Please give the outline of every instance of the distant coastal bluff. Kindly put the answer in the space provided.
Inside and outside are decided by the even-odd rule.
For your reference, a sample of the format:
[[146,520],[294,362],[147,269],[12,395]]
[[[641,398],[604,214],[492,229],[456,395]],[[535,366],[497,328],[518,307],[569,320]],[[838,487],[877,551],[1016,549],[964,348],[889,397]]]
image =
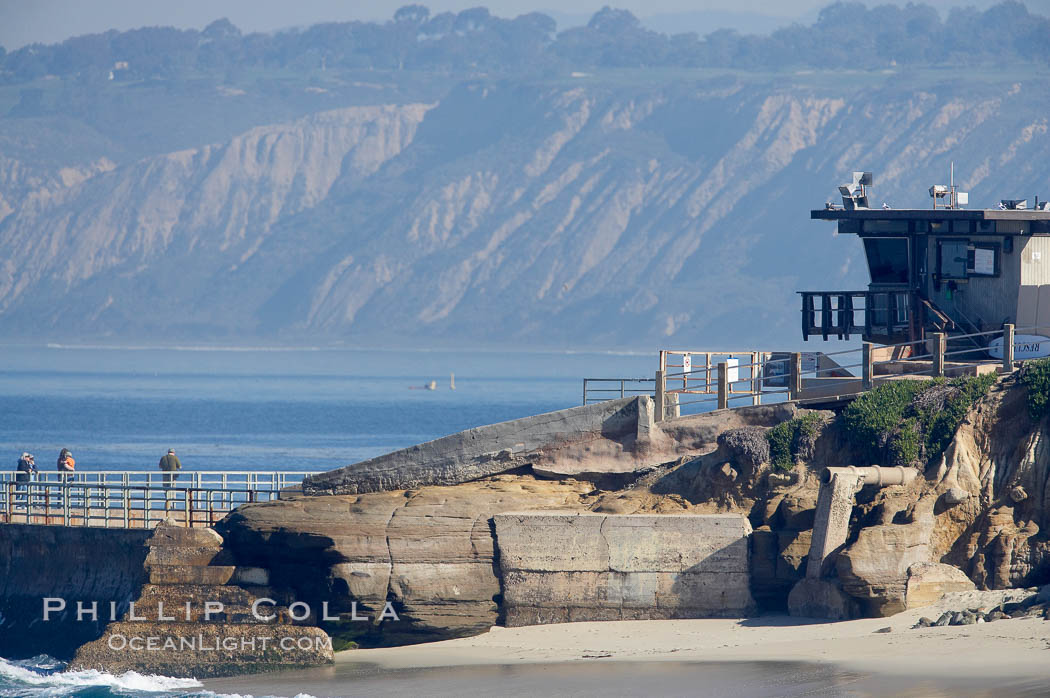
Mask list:
[[[890,615],[937,600],[943,592],[1032,586],[1050,578],[1050,545],[1040,533],[1050,522],[1050,456],[1044,442],[1048,421],[1030,410],[1035,387],[1023,378],[1029,368],[993,379],[919,380],[877,387],[837,414],[784,403],[722,410],[655,421],[652,397],[625,398],[477,428],[309,478],[279,501],[241,505],[212,530],[163,525],[150,532],[7,525],[0,528],[5,564],[3,654],[50,652],[83,667],[148,670],[179,676],[223,675],[331,662],[334,651],[364,646],[413,643],[482,633],[493,627],[576,621],[732,617],[777,612],[834,619]],[[113,637],[203,637],[192,649],[131,653]],[[77,623],[73,601],[80,598],[115,604],[117,619]],[[40,596],[65,597],[69,605],[47,623],[32,622]],[[214,648],[206,639],[255,638]],[[208,600],[224,600],[222,614],[208,613]]]

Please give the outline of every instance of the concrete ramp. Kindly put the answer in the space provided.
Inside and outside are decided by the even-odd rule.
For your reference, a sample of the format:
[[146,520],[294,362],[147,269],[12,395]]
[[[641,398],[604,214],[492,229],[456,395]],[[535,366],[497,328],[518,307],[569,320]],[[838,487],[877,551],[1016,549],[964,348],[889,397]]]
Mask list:
[[454,485],[530,465],[535,466],[562,461],[578,463],[583,474],[590,464],[616,464],[623,473],[637,468],[636,454],[643,459],[653,424],[653,406],[651,397],[640,396],[567,409],[471,429],[307,478],[303,481],[303,492],[310,495],[353,494],[414,488],[430,485]]
[[618,489],[648,469],[684,456],[690,457],[715,449],[718,434],[730,428],[748,425],[772,426],[795,416],[796,408],[792,403],[742,407],[686,416],[654,424],[654,403],[650,396],[637,396],[577,407],[471,429],[307,478],[302,482],[305,495],[357,494],[460,484],[529,466],[535,475],[548,478],[571,478],[593,482],[603,487]]
[[745,616],[756,611],[750,592],[749,539],[752,529],[746,517],[739,515],[615,515],[564,512],[525,512],[494,515],[502,581],[505,622],[508,627],[574,621],[623,620]]

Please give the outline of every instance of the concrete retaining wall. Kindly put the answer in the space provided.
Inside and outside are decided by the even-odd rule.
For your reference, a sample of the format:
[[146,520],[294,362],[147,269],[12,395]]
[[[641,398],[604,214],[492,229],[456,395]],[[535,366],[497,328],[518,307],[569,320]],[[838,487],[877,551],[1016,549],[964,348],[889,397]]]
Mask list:
[[538,512],[504,513],[494,517],[503,588],[503,606],[508,627],[572,621],[746,616],[756,610],[749,586],[749,537],[752,529],[746,517],[735,515],[616,515]]
[[[118,603],[118,613],[123,613],[146,579],[144,563],[148,551],[144,544],[151,531],[33,525],[5,524],[0,527],[0,656],[7,658],[25,658],[44,653],[68,660],[80,645],[100,637],[107,623],[110,601]],[[76,600],[98,601],[99,621],[75,622]],[[67,602],[67,611],[53,615],[49,622],[42,622],[43,597],[64,598]]]

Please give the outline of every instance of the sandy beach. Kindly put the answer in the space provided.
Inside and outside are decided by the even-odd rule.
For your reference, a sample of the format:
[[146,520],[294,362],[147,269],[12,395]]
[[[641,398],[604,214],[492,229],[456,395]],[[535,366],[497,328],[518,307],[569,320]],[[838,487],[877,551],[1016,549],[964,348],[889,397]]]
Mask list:
[[829,663],[845,669],[884,675],[988,678],[992,676],[1050,677],[1050,621],[1034,618],[1010,619],[972,625],[911,629],[920,617],[935,619],[945,610],[984,605],[1001,596],[997,592],[950,594],[935,605],[904,612],[892,617],[835,622],[808,621],[784,616],[768,616],[746,619],[714,619],[576,623],[507,629],[496,627],[480,636],[414,646],[339,652],[336,662],[372,662],[384,668],[409,668],[468,665],[566,662],[593,659],[611,661],[796,662]]
[[889,617],[832,623],[771,615],[757,618],[575,623],[506,629],[498,626],[479,636],[411,646],[338,652],[335,666],[205,681],[206,688],[215,692],[261,695],[366,696],[405,695],[475,696],[588,695],[614,696],[655,695],[752,696],[766,698],[789,696],[921,696],[1011,698],[1046,695],[1050,668],[1050,621],[1032,617],[969,625],[911,629],[920,617],[937,618],[943,611],[995,606],[1005,592],[972,592],[949,595],[936,604]]

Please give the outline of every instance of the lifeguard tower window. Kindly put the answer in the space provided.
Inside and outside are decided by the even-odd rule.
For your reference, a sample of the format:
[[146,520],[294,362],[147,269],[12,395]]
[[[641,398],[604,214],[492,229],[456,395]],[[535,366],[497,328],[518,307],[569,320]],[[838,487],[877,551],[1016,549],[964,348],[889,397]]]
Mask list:
[[939,263],[940,277],[944,279],[968,279],[967,269],[968,255],[968,241],[944,241],[939,244]]
[[877,284],[909,284],[909,254],[907,238],[872,237],[864,239],[865,249],[871,276],[871,282]]

